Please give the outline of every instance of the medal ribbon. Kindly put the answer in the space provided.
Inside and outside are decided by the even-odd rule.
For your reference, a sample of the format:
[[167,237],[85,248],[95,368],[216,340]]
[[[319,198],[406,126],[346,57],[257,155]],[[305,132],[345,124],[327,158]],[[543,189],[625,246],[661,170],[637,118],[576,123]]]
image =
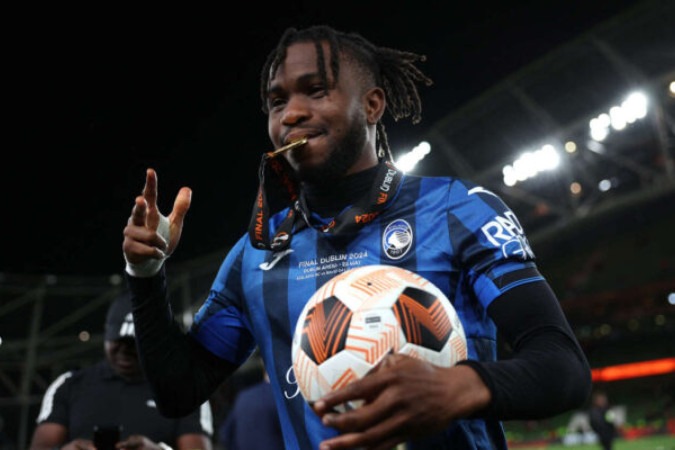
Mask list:
[[[255,248],[277,251],[283,250],[290,245],[293,233],[309,225],[309,212],[304,197],[300,191],[300,184],[286,159],[282,157],[271,157],[264,153],[259,169],[259,186],[249,226],[249,238]],[[377,217],[393,198],[403,177],[403,173],[388,161],[383,161],[380,165],[369,193],[339,214],[328,224],[321,227],[321,231],[331,234],[353,233]],[[279,226],[274,236],[270,240],[269,227],[269,220],[277,212],[289,206],[288,213]]]

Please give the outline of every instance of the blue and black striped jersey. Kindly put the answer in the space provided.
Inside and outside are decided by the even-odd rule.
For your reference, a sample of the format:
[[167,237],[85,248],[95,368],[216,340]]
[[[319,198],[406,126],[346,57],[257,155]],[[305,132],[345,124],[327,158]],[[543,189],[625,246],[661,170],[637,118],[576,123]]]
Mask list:
[[[492,301],[515,286],[542,280],[535,266],[534,257],[518,219],[497,195],[467,181],[448,177],[422,177],[405,175],[393,199],[378,216],[355,232],[346,235],[323,233],[320,225],[331,218],[310,217],[318,226],[301,228],[295,235],[289,247],[278,252],[255,249],[245,235],[233,246],[221,266],[208,297],[198,313],[190,330],[191,335],[214,355],[235,364],[242,364],[258,345],[271,379],[288,449],[316,449],[321,441],[335,434],[335,430],[324,427],[317,416],[302,398],[292,372],[291,347],[296,323],[306,302],[321,285],[340,272],[363,265],[384,264],[399,266],[422,275],[441,289],[452,302],[462,321],[467,338],[469,359],[488,361],[497,359],[496,328],[486,312]],[[472,442],[476,448],[506,447],[501,424],[480,419],[456,421],[445,433],[446,442]],[[285,210],[272,217],[269,230],[272,235],[285,216]]]

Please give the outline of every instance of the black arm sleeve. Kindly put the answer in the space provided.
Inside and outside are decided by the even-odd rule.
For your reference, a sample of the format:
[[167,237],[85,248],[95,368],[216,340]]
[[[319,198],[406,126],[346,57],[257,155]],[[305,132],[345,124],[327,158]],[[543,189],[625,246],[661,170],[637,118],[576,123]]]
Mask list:
[[126,275],[127,284],[132,294],[132,306],[136,339],[140,361],[146,377],[152,386],[158,410],[166,417],[182,417],[197,409],[237,367],[215,356],[186,334],[175,320],[167,296],[165,272],[163,268],[156,276],[148,278],[138,278]]
[[511,358],[495,362],[462,361],[477,371],[492,393],[491,406],[477,415],[509,420],[537,419],[548,417],[576,408],[582,407],[590,395],[591,385],[590,368],[587,360],[567,321],[555,295],[548,284],[544,281],[523,285],[510,290],[495,300],[488,308],[488,313],[497,326],[499,333],[514,350]]

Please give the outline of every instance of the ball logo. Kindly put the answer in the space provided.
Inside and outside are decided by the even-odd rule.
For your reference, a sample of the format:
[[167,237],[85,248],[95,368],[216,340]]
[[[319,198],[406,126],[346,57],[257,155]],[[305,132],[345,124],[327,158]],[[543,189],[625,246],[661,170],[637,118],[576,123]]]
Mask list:
[[384,231],[382,238],[382,245],[385,253],[391,260],[397,260],[403,257],[409,251],[412,246],[413,240],[413,235],[412,228],[406,220],[398,219],[388,224]]

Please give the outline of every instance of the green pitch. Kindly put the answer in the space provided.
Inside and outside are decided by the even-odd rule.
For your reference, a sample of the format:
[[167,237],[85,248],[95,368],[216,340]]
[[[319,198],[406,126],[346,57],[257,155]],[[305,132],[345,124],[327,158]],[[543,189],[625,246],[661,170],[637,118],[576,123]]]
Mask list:
[[[675,450],[675,436],[671,435],[662,435],[658,436],[652,436],[639,439],[630,440],[620,439],[615,440],[613,450]],[[568,446],[559,444],[554,445],[540,446],[515,446],[514,449],[531,450],[601,450],[600,444],[587,444]]]

